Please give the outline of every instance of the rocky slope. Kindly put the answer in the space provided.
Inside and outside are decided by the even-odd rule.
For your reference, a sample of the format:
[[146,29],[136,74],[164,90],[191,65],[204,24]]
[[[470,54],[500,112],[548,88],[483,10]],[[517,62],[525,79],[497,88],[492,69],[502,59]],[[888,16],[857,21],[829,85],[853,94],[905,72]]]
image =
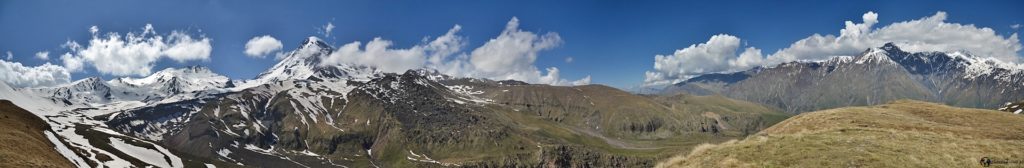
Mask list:
[[896,45],[889,43],[881,47],[869,49],[855,57],[842,56],[823,61],[783,63],[774,67],[760,67],[746,71],[724,74],[710,74],[698,76],[665,88],[664,93],[688,93],[702,95],[719,94],[727,97],[761,103],[780,108],[788,112],[795,113],[838,107],[877,104],[899,99],[912,99],[939,102],[956,106],[994,109],[1006,102],[1015,101],[1024,98],[1024,69],[1019,65],[971,55],[965,52],[929,52],[911,53],[900,50]]
[[907,100],[899,100],[887,104],[864,107],[849,107],[805,113],[791,118],[740,141],[731,141],[715,145],[702,145],[686,155],[677,157],[660,163],[658,167],[976,167],[980,158],[987,157],[994,161],[993,166],[1018,167],[1020,163],[998,163],[1002,161],[1018,159],[1024,154],[1024,127],[1019,123],[1024,122],[1024,116],[991,110],[952,107],[935,103]]

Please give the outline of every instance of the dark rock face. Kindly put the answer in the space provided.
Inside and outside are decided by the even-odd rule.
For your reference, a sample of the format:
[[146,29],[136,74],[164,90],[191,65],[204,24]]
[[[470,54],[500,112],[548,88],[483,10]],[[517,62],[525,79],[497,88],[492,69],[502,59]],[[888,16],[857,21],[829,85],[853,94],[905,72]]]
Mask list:
[[878,104],[899,99],[913,99],[938,102],[965,107],[996,108],[1004,103],[1024,98],[1024,92],[1020,83],[1024,82],[1024,72],[1015,66],[989,59],[977,57],[957,52],[952,53],[930,52],[911,53],[900,50],[897,46],[890,43],[881,47],[869,49],[857,57],[839,57],[819,62],[791,62],[768,68],[760,68],[727,74],[711,74],[699,76],[666,88],[665,93],[686,93],[702,95],[720,94],[732,98],[761,103],[780,108],[788,112],[797,113],[837,107]]
[[528,83],[520,81],[514,80],[501,80],[503,81],[498,81],[499,84],[506,85],[528,85]]

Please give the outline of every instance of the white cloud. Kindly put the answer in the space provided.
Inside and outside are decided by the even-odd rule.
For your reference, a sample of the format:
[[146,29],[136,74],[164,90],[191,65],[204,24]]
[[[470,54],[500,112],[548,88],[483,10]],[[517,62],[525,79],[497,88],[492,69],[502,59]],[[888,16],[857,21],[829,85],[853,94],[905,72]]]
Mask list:
[[455,34],[461,30],[461,26],[456,25],[445,34],[429,41],[426,37],[423,43],[404,49],[391,49],[393,42],[377,37],[365,44],[357,41],[343,45],[325,59],[323,64],[327,65],[340,64],[351,64],[366,65],[376,67],[386,72],[398,72],[422,67],[437,69],[443,73],[460,76],[488,78],[499,80],[512,79],[535,83],[558,85],[589,84],[590,80],[589,76],[576,81],[570,81],[560,78],[558,68],[552,67],[546,69],[547,73],[542,73],[534,64],[538,56],[538,52],[556,47],[562,42],[559,36],[555,33],[540,35],[518,29],[519,21],[513,17],[499,36],[490,40],[482,46],[467,54],[461,51],[466,44],[465,38]]
[[589,76],[587,76],[583,78],[572,82],[571,84],[574,85],[587,85],[591,83],[591,76],[587,75]]
[[819,60],[838,55],[855,55],[871,47],[877,47],[889,42],[894,42],[902,49],[913,52],[932,51],[944,51],[967,50],[979,56],[992,57],[1005,61],[1017,62],[1020,58],[1016,53],[1022,49],[1016,33],[1006,37],[998,34],[990,28],[982,27],[976,27],[971,24],[946,23],[947,14],[943,12],[938,12],[931,16],[909,21],[898,22],[876,29],[870,29],[877,21],[878,15],[872,12],[867,12],[863,18],[863,23],[855,24],[850,21],[846,22],[846,28],[842,29],[838,37],[831,35],[822,36],[816,35],[800,40],[786,48],[779,51],[769,57],[767,64],[774,64],[796,60]]
[[61,55],[60,59],[62,60],[64,66],[68,71],[75,72],[81,71],[84,68],[85,62],[84,58],[80,57],[76,57],[70,54],[70,53],[66,53]]
[[369,42],[361,49],[362,43],[357,41],[343,45],[326,60],[326,63],[353,63],[374,66],[386,72],[399,72],[424,66],[426,62],[425,52],[421,46],[417,46],[407,49],[390,49],[392,42],[378,37]]
[[[540,51],[548,50],[558,46],[562,43],[561,37],[556,33],[548,33],[541,35],[519,29],[519,20],[516,18],[512,18],[498,37],[491,39],[480,47],[475,49],[470,53],[468,62],[471,67],[466,72],[472,76],[476,76],[495,79],[509,79],[520,80],[532,83],[539,83],[557,85],[568,85],[574,82],[559,78],[559,72],[558,68],[552,67],[546,69],[547,73],[542,73],[534,64]],[[577,81],[581,83],[589,83],[588,77]]]
[[514,18],[507,23],[506,27],[498,37],[490,40],[480,47],[471,52],[470,59],[476,70],[490,76],[515,76],[515,73],[537,71],[533,64],[537,57],[537,52],[554,48],[562,43],[560,36],[555,33],[548,33],[541,36],[534,33],[518,29],[519,22],[517,18]]
[[7,51],[6,54],[6,60],[11,60],[13,59],[13,55],[11,51]]
[[282,42],[273,37],[267,35],[262,36],[258,36],[251,39],[246,43],[244,53],[248,56],[256,58],[264,58],[268,54],[277,51],[282,50],[283,46]]
[[427,42],[404,49],[392,49],[393,42],[377,37],[363,45],[363,43],[358,41],[349,43],[341,46],[324,60],[323,64],[339,64],[346,63],[364,65],[376,67],[385,72],[401,72],[410,69],[420,68],[429,66],[436,66],[443,63],[446,57],[453,54],[458,51],[465,45],[464,39],[454,34],[461,30],[461,26],[456,25],[444,35],[436,38],[432,41]]
[[120,76],[131,75],[146,75],[150,74],[155,62],[165,57],[180,62],[195,60],[208,60],[212,49],[209,38],[201,36],[197,39],[183,32],[173,31],[165,37],[156,33],[151,24],[147,24],[141,33],[129,32],[124,35],[117,33],[108,33],[104,35],[99,34],[99,29],[95,26],[90,27],[91,38],[86,47],[74,41],[70,41],[63,45],[71,51],[61,57],[65,66],[74,71],[82,70],[86,64],[93,67],[100,73]]
[[[428,42],[424,49],[432,52],[428,53],[428,66],[434,67],[444,65],[444,61],[449,59],[448,57],[461,51],[466,44],[466,38],[456,35],[463,28],[459,25],[455,25],[450,29],[443,35],[436,38],[432,41]],[[426,37],[423,41],[427,41]]]
[[567,63],[572,63],[574,60],[574,58],[572,57],[566,57],[564,61]]
[[35,53],[35,57],[42,60],[48,60],[49,58],[49,52],[47,51],[43,51]]
[[324,35],[326,37],[330,37],[331,35],[331,33],[335,27],[332,22],[328,22],[322,29],[323,29]]
[[70,74],[68,70],[60,66],[48,63],[38,66],[31,67],[22,65],[20,62],[8,62],[0,59],[0,81],[5,82],[14,87],[25,87],[50,86],[67,83],[70,81]]
[[646,76],[645,83],[657,85],[675,83],[692,76],[706,73],[736,71],[748,69],[758,65],[764,61],[760,50],[750,46],[739,53],[741,39],[734,36],[723,34],[719,34],[711,37],[707,42],[693,45],[683,49],[677,50],[671,55],[655,55],[654,71],[649,71],[645,73]]
[[1010,26],[1011,28],[1016,30],[1020,28],[1021,28],[1021,24],[1015,24]]
[[996,58],[1005,61],[1016,62],[1020,59],[1017,53],[1022,48],[1016,32],[1007,37],[998,34],[990,28],[974,26],[970,24],[946,23],[947,16],[946,12],[938,12],[934,15],[914,20],[893,23],[877,29],[872,28],[878,23],[878,13],[868,12],[862,16],[862,23],[845,22],[845,28],[841,29],[839,36],[815,34],[800,40],[766,57],[762,57],[759,49],[748,47],[738,55],[734,54],[738,47],[739,38],[728,35],[715,35],[732,37],[717,44],[714,37],[706,43],[679,50],[671,56],[656,56],[655,69],[645,73],[645,85],[658,85],[675,83],[698,74],[722,72],[732,72],[763,65],[768,66],[798,60],[823,60],[834,56],[855,55],[871,47],[878,47],[889,42],[894,42],[904,50],[913,52],[932,51],[948,51],[967,50],[979,56]]
[[167,46],[162,53],[169,58],[178,62],[183,62],[191,60],[208,60],[212,49],[209,38],[201,37],[201,39],[194,39],[187,34],[177,31],[172,31],[168,37]]

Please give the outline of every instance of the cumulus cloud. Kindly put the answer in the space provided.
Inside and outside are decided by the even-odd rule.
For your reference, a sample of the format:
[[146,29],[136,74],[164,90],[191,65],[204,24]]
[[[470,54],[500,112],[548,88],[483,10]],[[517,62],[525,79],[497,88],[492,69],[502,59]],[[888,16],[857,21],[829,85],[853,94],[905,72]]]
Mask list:
[[532,32],[518,30],[519,20],[514,18],[507,23],[506,27],[499,36],[486,42],[484,45],[472,51],[470,59],[477,71],[494,76],[512,76],[513,73],[521,72],[536,71],[532,63],[537,59],[537,52],[554,48],[562,43],[560,36],[556,33],[549,33],[542,35],[538,35]]
[[551,32],[541,35],[531,32],[519,29],[519,20],[513,17],[506,25],[505,29],[496,37],[487,41],[486,43],[470,52],[467,62],[465,57],[457,62],[456,68],[460,72],[470,76],[480,77],[503,80],[508,79],[519,80],[534,83],[539,83],[555,85],[589,84],[590,80],[589,76],[579,80],[574,81],[570,81],[560,78],[560,70],[555,67],[546,68],[546,73],[540,71],[534,64],[540,52],[552,49],[563,43],[560,36],[556,33]]
[[120,76],[131,75],[146,75],[150,74],[155,62],[165,57],[178,62],[197,60],[208,60],[212,50],[211,39],[203,36],[193,37],[185,32],[173,31],[167,35],[161,35],[156,32],[151,24],[147,24],[141,32],[128,32],[123,35],[113,32],[100,35],[98,26],[92,26],[89,30],[92,36],[87,45],[82,45],[75,41],[68,41],[64,46],[71,51],[61,56],[65,66],[74,71],[82,70],[87,65],[93,67],[100,73]]
[[462,48],[466,45],[465,38],[456,34],[461,30],[461,26],[456,25],[445,34],[431,40],[427,38],[420,44],[404,49],[392,48],[393,42],[378,37],[364,44],[358,41],[343,45],[334,52],[324,59],[323,65],[350,64],[366,65],[376,67],[386,72],[398,72],[423,67],[436,69],[444,73],[458,76],[477,77],[501,80],[512,79],[535,83],[558,85],[576,85],[589,84],[590,77],[574,81],[570,81],[560,78],[558,68],[554,67],[546,68],[547,73],[542,73],[534,64],[538,56],[538,52],[551,49],[563,43],[557,33],[549,33],[542,35],[518,29],[519,21],[516,17],[507,22],[506,27],[498,37],[491,39],[482,46],[473,50],[469,53],[462,52]]
[[496,79],[507,79],[520,80],[532,83],[540,83],[556,85],[585,84],[589,84],[589,76],[576,81],[570,81],[560,78],[559,69],[555,67],[546,68],[546,73],[541,72],[534,64],[538,56],[539,52],[552,49],[563,43],[560,36],[556,33],[551,32],[541,35],[531,32],[518,29],[519,21],[517,18],[512,18],[506,25],[505,29],[495,38],[491,39],[480,47],[473,50],[469,55],[468,66],[462,67],[469,70],[462,70],[470,76],[475,76]]
[[7,51],[6,54],[6,60],[11,60],[13,59],[13,55],[11,51]]
[[38,66],[25,66],[18,62],[8,62],[0,59],[0,81],[4,82],[14,87],[25,87],[48,86],[53,86],[59,84],[68,83],[70,80],[70,72],[66,69],[60,66],[48,63]]
[[177,31],[173,31],[168,37],[167,48],[163,49],[163,54],[169,58],[178,62],[183,62],[191,60],[208,60],[212,49],[209,38],[194,39],[187,34]]
[[465,44],[465,39],[455,34],[461,30],[461,26],[457,25],[448,31],[445,35],[438,37],[431,41],[427,42],[404,49],[396,49],[392,48],[393,42],[377,37],[363,45],[363,43],[358,41],[345,44],[340,47],[334,52],[324,59],[323,64],[336,64],[347,63],[371,66],[376,67],[385,72],[401,72],[410,69],[420,68],[430,66],[438,66],[443,63],[446,57],[460,50]]
[[591,76],[587,76],[581,79],[574,81],[571,82],[572,85],[587,85],[591,83]]
[[49,58],[49,52],[47,51],[43,51],[35,53],[35,57],[42,60],[48,60]]
[[734,36],[723,34],[719,34],[711,37],[707,42],[699,44],[695,44],[683,49],[677,50],[671,55],[655,55],[654,71],[649,71],[645,73],[645,83],[658,85],[678,82],[691,76],[708,73],[745,70],[758,65],[764,60],[760,50],[753,47],[748,47],[740,52],[740,39]]
[[[947,14],[940,11],[931,16],[913,20],[893,23],[880,28],[873,28],[878,22],[879,14],[870,11],[863,15],[859,24],[846,20],[844,28],[839,31],[839,35],[823,35],[815,34],[795,42],[789,46],[765,57],[761,56],[759,49],[750,46],[738,55],[734,54],[738,47],[739,38],[727,35],[717,35],[706,43],[691,46],[681,50],[670,56],[657,55],[654,70],[645,72],[645,85],[657,85],[675,83],[698,74],[739,71],[755,66],[768,66],[798,60],[823,60],[834,56],[855,55],[871,47],[878,47],[889,42],[894,42],[903,49],[912,52],[935,51],[950,51],[967,50],[979,56],[996,58],[1003,61],[1016,62],[1020,60],[1017,52],[1021,50],[1021,45],[1016,32],[1007,37],[997,34],[993,29],[985,27],[977,27],[971,24],[950,23],[946,22]],[[717,43],[715,37],[729,36]]]
[[870,28],[877,22],[878,15],[872,12],[863,15],[863,23],[855,24],[850,21],[846,21],[846,28],[842,29],[839,36],[828,35],[824,36],[816,35],[797,41],[788,47],[777,52],[770,57],[767,63],[772,64],[795,60],[819,60],[838,55],[854,55],[870,47],[877,47],[888,42],[894,42],[902,49],[915,52],[928,51],[943,51],[966,50],[979,56],[992,57],[1005,61],[1017,62],[1019,58],[1016,53],[1022,48],[1016,33],[1007,37],[997,34],[993,29],[985,27],[977,27],[971,24],[947,23],[947,12],[938,12],[931,16],[915,20],[894,23],[874,30]]
[[85,66],[85,62],[84,58],[80,57],[76,57],[70,54],[70,53],[66,53],[61,55],[60,59],[62,60],[63,64],[63,65],[68,71],[75,72],[81,71],[84,67]]
[[282,42],[273,37],[267,35],[262,36],[258,36],[251,39],[246,43],[244,53],[248,56],[255,58],[264,58],[268,54],[277,51],[282,50],[283,46]]

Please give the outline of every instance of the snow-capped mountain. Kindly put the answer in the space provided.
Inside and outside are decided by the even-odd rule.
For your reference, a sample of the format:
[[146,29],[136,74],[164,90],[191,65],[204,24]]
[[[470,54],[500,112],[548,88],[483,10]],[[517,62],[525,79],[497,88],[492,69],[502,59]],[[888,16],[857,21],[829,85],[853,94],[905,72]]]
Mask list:
[[4,82],[0,82],[0,99],[9,100],[15,104],[40,116],[50,115],[58,111],[67,110],[67,107],[63,106],[64,102],[58,102],[42,96],[38,96],[30,94],[27,94],[27,89],[21,88],[13,88]]
[[327,79],[328,78],[349,79],[363,81],[367,81],[373,77],[382,73],[375,68],[362,66],[344,64],[340,65],[323,65],[321,60],[331,54],[334,50],[330,45],[318,38],[311,36],[306,39],[298,48],[292,51],[285,53],[283,58],[276,64],[268,70],[260,74],[254,79],[246,81],[245,84],[240,84],[238,88],[247,88],[267,83],[278,82],[289,80],[303,80],[311,78]]
[[[101,118],[117,115],[119,111],[163,104],[170,102],[195,101],[228,91],[224,88],[233,87],[232,82],[226,77],[217,74],[204,67],[193,66],[182,68],[168,68],[143,78],[122,78],[106,81],[96,77],[85,78],[68,84],[51,87],[29,88],[12,88],[0,81],[0,99],[10,100],[19,106],[29,110],[47,120],[55,132],[66,144],[54,144],[62,148],[74,149],[79,156],[67,159],[88,162],[88,164],[79,164],[78,167],[126,167],[150,165],[161,167],[184,167],[182,159],[165,148],[151,142],[147,142],[138,137],[130,137],[106,128]],[[104,141],[97,142],[97,138]]]
[[940,102],[958,106],[988,108],[993,109],[1007,102],[1021,100],[1024,96],[1024,67],[1018,64],[1004,62],[991,58],[975,56],[963,51],[953,52],[919,52],[913,53],[900,50],[898,46],[892,43],[888,43],[880,47],[868,49],[856,57],[843,56],[821,61],[802,61],[785,63],[772,67],[760,67],[745,71],[722,74],[708,74],[695,77],[668,87],[664,90],[664,94],[685,93],[702,95],[719,94],[738,99],[762,103],[778,107],[790,112],[802,112],[835,107],[878,104],[897,99],[914,99]]
[[191,66],[182,68],[168,68],[154,73],[149,76],[141,78],[122,77],[113,80],[105,81],[97,77],[90,77],[67,84],[53,87],[29,88],[20,89],[22,93],[33,97],[48,98],[51,102],[65,106],[87,106],[110,103],[118,101],[132,101],[153,102],[180,95],[194,95],[198,92],[234,87],[232,83],[227,77],[214,73],[207,68],[198,66]]
[[[12,88],[0,84],[0,99],[10,99],[18,105],[37,112],[50,122],[56,133],[90,166],[126,167],[131,166],[182,167],[190,165],[281,167],[430,167],[439,166],[520,167],[553,163],[564,166],[586,164],[600,167],[649,166],[658,158],[610,153],[594,147],[611,145],[628,150],[649,149],[649,142],[684,139],[696,136],[736,138],[764,128],[778,120],[767,119],[785,115],[771,109],[741,101],[723,101],[719,98],[653,97],[635,95],[609,87],[595,85],[567,87],[529,84],[524,82],[453,77],[428,69],[409,70],[403,73],[384,73],[372,67],[349,65],[325,65],[320,62],[334,50],[316,37],[310,37],[294,50],[286,53],[280,62],[253,79],[233,81],[202,67],[169,68],[141,78],[119,78],[105,82],[99,78],[86,78],[66,85],[42,88]],[[709,112],[696,109],[747,109]],[[583,142],[576,142],[581,138],[593,138]],[[687,99],[683,105],[676,99]]]
[[305,79],[314,74],[313,69],[319,66],[321,60],[332,52],[333,48],[317,37],[310,37],[305,40],[301,46],[294,50],[285,54],[286,56],[270,69],[258,75],[254,80],[261,84],[263,83],[281,81],[292,79]]
[[73,82],[69,85],[51,88],[39,88],[34,91],[45,93],[52,93],[49,98],[63,102],[67,105],[86,103],[106,103],[115,98],[112,94],[112,90],[107,81],[103,81],[97,77],[90,77]]
[[126,77],[118,78],[109,82],[112,86],[117,87],[145,88],[145,90],[154,91],[163,95],[194,92],[222,88],[228,88],[234,86],[231,80],[224,76],[215,73],[205,67],[197,66],[191,66],[178,69],[170,68],[159,71],[149,76],[142,78],[130,78]]

